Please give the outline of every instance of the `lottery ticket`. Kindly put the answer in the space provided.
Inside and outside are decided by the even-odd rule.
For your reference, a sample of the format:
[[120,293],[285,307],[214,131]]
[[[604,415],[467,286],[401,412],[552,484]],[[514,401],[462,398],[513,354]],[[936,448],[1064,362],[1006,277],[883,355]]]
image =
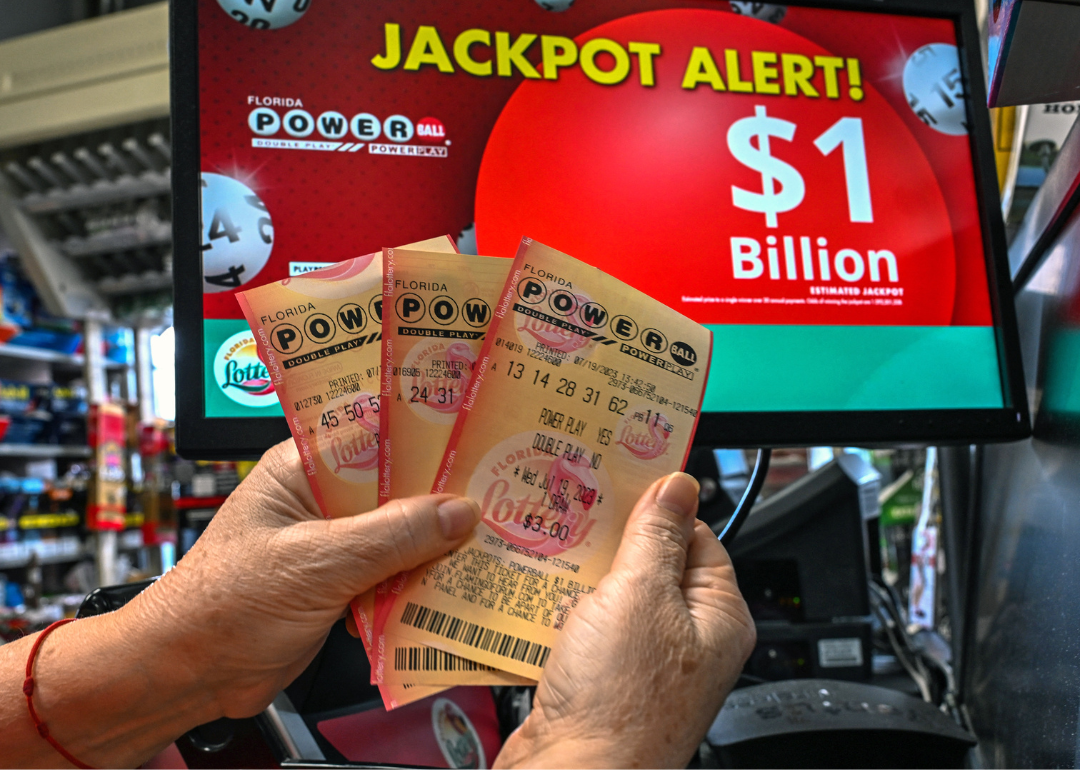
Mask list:
[[513,262],[446,450],[434,489],[475,498],[482,508],[482,520],[471,537],[454,552],[408,574],[393,586],[383,633],[402,636],[468,659],[538,680],[556,638],[581,596],[591,593],[609,568],[632,506],[655,479],[684,467],[698,418],[713,343],[709,330],[581,261],[525,238]]
[[[449,255],[410,249],[385,249],[383,259],[384,278],[383,303],[388,321],[384,324],[380,424],[379,501],[430,493],[466,389],[511,263],[508,259],[467,255]],[[398,637],[380,635],[388,583],[381,586],[375,602],[376,656],[372,668],[372,683],[392,682],[406,676],[409,682],[424,684],[523,684],[532,682]]]
[[[396,677],[389,681],[371,681],[377,685],[387,710],[416,701],[441,692],[449,687],[449,685],[429,685],[416,682],[405,681],[403,677]],[[361,623],[361,618],[374,618],[374,591],[368,591],[352,603],[354,617],[373,671],[377,657],[374,653],[373,623]]]
[[410,249],[384,249],[383,300],[389,319],[382,338],[383,365],[380,395],[388,407],[380,412],[379,501],[430,493],[491,319],[508,274],[512,260],[492,257],[441,254]]
[[[382,302],[382,252],[377,252],[237,294],[289,424],[313,492],[324,516],[332,518],[367,512],[378,506],[379,371],[381,363]],[[372,654],[374,591],[353,602],[353,612],[370,660],[375,660]],[[415,244],[418,248],[455,254],[454,243],[447,235]],[[410,695],[429,688],[409,688]]]
[[[292,431],[314,494],[324,515],[330,519],[372,510],[378,503],[379,380],[382,326],[382,253],[378,252],[242,292],[237,295]],[[416,245],[432,251],[453,252],[453,242],[446,236]]]

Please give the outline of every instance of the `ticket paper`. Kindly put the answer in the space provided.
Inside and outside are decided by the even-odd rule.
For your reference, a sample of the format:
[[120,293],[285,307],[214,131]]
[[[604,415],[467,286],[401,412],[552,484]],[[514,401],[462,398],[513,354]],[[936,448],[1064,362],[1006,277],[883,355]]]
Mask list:
[[[408,249],[384,249],[383,303],[389,320],[384,326],[380,430],[380,501],[430,493],[497,301],[507,278],[511,260],[473,255],[451,255]],[[491,685],[528,684],[533,682],[396,636],[391,638],[380,634],[388,584],[381,585],[375,601],[376,657],[372,667],[372,683],[393,682],[403,677],[420,684],[484,684]]]
[[[379,371],[381,364],[382,305],[382,255],[381,251],[239,293],[237,297],[249,323],[296,442],[314,495],[325,517],[332,518],[370,511],[378,505]],[[453,242],[446,236],[416,244],[428,250],[454,253]]]
[[387,407],[380,412],[379,501],[430,493],[481,347],[511,265],[510,259],[467,255],[447,255],[410,249],[384,249],[383,303],[389,317],[382,339],[383,361],[381,395]]
[[[378,686],[385,705],[388,710],[434,695],[448,688],[447,684],[431,686],[419,683],[402,681],[403,676],[387,682],[371,681]],[[358,628],[373,671],[375,667],[375,660],[373,638],[373,623],[361,623],[360,618],[374,618],[374,591],[369,591],[352,602],[352,607]]]
[[655,479],[684,467],[697,423],[712,349],[711,332],[661,303],[582,262],[525,238],[512,265],[445,453],[434,490],[472,497],[480,503],[483,517],[473,535],[454,552],[410,573],[392,587],[384,633],[418,640],[447,652],[533,679],[539,679],[555,639],[582,595],[590,593],[609,569],[633,504]]
[[[242,292],[236,295],[255,337],[261,359],[265,363],[299,451],[313,493],[324,516],[331,518],[368,512],[378,506],[379,370],[381,363],[382,299],[382,252],[377,252]],[[376,660],[373,651],[374,589],[351,605],[370,662]],[[457,252],[449,235],[413,244],[430,251]],[[426,697],[417,693],[430,688],[409,687],[409,696]]]

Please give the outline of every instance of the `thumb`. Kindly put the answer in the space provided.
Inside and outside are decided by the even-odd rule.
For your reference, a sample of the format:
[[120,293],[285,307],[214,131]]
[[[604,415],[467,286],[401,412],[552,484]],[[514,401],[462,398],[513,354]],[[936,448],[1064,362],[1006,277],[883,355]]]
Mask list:
[[459,544],[474,529],[480,518],[479,506],[470,499],[445,495],[430,495],[394,500],[368,513],[310,524],[323,526],[317,547],[310,549],[324,567],[336,592],[340,591],[348,600],[398,573],[411,569],[441,556]]
[[623,571],[635,573],[646,573],[674,586],[681,584],[686,563],[688,545],[693,540],[694,524],[698,506],[699,485],[693,477],[683,473],[674,473],[655,482],[638,501],[626,524],[620,546],[613,561],[612,572]]

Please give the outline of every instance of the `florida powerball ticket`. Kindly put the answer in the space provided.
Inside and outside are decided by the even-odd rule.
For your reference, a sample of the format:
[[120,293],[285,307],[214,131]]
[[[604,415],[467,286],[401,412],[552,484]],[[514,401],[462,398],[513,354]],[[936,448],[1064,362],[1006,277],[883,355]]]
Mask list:
[[[366,513],[378,505],[379,388],[382,324],[382,251],[240,293],[237,298],[250,326],[291,429],[314,494],[324,516],[331,518]],[[378,660],[372,648],[375,596],[374,589],[354,601],[352,608],[370,660]],[[417,243],[412,247],[449,254],[457,253],[453,242],[447,235]],[[438,692],[438,688],[393,685],[383,692],[415,698]]]
[[[380,504],[392,499],[430,494],[487,329],[511,265],[509,259],[399,248],[383,250],[383,304],[385,311],[380,422]],[[375,603],[372,683],[376,684],[479,685],[527,684],[531,681],[403,639],[382,634],[382,605],[392,581],[380,586]]]
[[482,506],[482,520],[471,537],[452,553],[415,570],[394,585],[383,630],[532,680],[540,677],[554,641],[581,597],[590,593],[608,571],[633,504],[655,479],[684,467],[698,420],[712,348],[712,334],[699,324],[579,260],[526,238],[517,251],[432,490],[472,497]]

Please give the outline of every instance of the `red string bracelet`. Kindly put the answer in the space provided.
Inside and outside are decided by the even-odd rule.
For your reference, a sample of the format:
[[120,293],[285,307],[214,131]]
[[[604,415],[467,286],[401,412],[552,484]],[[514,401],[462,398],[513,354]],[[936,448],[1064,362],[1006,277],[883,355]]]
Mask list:
[[47,725],[39,716],[35,709],[32,696],[34,691],[35,683],[32,673],[35,660],[42,644],[48,635],[57,628],[73,621],[74,617],[54,622],[42,631],[34,642],[27,661],[26,670],[26,678],[23,684],[23,691],[25,695],[30,716],[40,736],[71,764],[78,768],[86,770],[93,770],[92,766],[83,763],[62,747],[56,739],[51,736]]

